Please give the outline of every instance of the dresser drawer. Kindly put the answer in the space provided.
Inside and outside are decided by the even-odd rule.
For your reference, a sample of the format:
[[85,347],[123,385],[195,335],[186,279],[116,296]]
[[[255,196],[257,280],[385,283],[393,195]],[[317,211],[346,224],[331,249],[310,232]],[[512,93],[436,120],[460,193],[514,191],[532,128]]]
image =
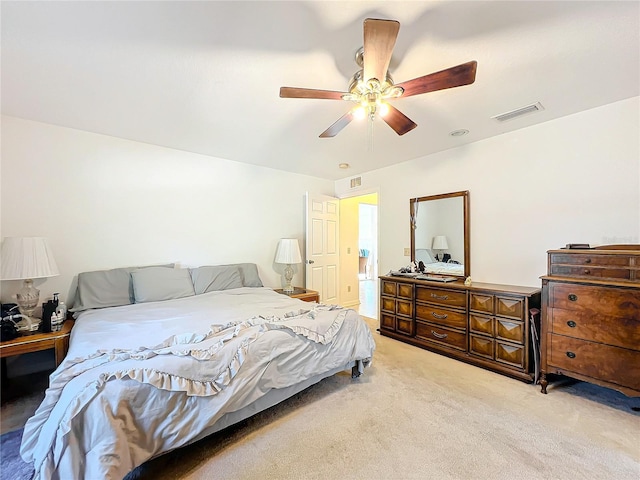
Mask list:
[[550,256],[550,264],[552,267],[557,264],[575,265],[594,266],[629,266],[633,255],[602,255],[586,253],[582,254],[552,253]]
[[623,317],[611,316],[584,311],[574,311],[555,308],[549,308],[548,315],[551,320],[551,329],[553,333],[630,349],[640,350],[640,315],[635,317]]
[[381,303],[380,305],[381,311],[392,313],[395,313],[395,298],[381,297]]
[[495,303],[496,315],[507,317],[518,320],[523,320],[525,315],[524,308],[525,303],[524,299],[502,296],[496,296]]
[[456,328],[466,329],[467,325],[467,317],[465,312],[461,312],[437,307],[438,306],[418,305],[416,307],[416,319],[438,324],[444,326]]
[[398,315],[403,315],[409,317],[413,317],[413,302],[409,301],[397,299],[395,301],[396,305],[395,312]]
[[524,323],[522,322],[503,320],[505,319],[496,318],[496,338],[502,339],[521,344],[524,344]]
[[395,316],[383,313],[382,312],[380,319],[380,324],[381,328],[392,330],[395,330]]
[[390,296],[395,297],[397,292],[397,286],[396,282],[395,282],[383,280],[381,282],[381,294]]
[[490,314],[494,314],[494,296],[490,294],[470,293],[469,296],[469,310],[474,311],[481,312]]
[[630,289],[606,287],[601,287],[589,285],[549,282],[549,307],[577,311],[588,311],[600,314],[636,318],[640,315],[640,289]]
[[416,322],[416,337],[427,340],[440,343],[460,350],[465,351],[467,347],[467,339],[466,334],[458,331],[442,328],[433,325],[420,322]]
[[495,341],[490,338],[474,335],[470,335],[469,340],[469,353],[493,360],[494,358],[494,345]]
[[640,351],[625,349],[617,347],[559,335],[550,334],[550,357],[547,362],[554,367],[566,370],[593,378],[600,379],[635,389],[640,391]]
[[526,358],[524,345],[516,345],[500,341],[496,341],[495,352],[495,359],[501,363],[509,365],[513,367],[524,368]]
[[446,306],[463,308],[466,309],[467,303],[466,291],[451,290],[419,286],[418,286],[416,288],[416,300],[426,302],[433,303]]
[[397,283],[397,291],[396,295],[398,298],[402,298],[412,300],[413,298],[413,284],[401,283]]
[[414,334],[414,326],[415,322],[411,319],[407,319],[400,317],[396,317],[396,332],[404,334],[411,336],[415,335]]
[[584,278],[608,279],[627,280],[631,279],[631,269],[615,268],[607,268],[588,266],[578,266],[556,265],[551,265],[551,275],[564,276],[574,276]]
[[478,315],[470,313],[469,316],[469,331],[474,333],[478,333],[492,336],[493,337],[495,333],[494,330],[494,321],[493,317]]

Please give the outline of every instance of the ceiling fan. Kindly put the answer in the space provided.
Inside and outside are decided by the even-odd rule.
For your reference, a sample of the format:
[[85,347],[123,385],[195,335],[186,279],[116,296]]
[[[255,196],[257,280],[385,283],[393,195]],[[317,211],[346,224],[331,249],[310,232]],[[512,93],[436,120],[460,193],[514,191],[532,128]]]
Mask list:
[[378,114],[398,135],[403,135],[415,128],[417,124],[387,102],[391,100],[475,83],[477,62],[473,61],[397,84],[395,84],[387,71],[400,26],[398,21],[366,18],[363,25],[364,35],[364,46],[356,53],[356,62],[362,69],[353,76],[347,92],[290,87],[280,87],[280,98],[291,98],[345,100],[358,104],[321,134],[320,138],[334,137],[355,118],[368,117],[372,122]]

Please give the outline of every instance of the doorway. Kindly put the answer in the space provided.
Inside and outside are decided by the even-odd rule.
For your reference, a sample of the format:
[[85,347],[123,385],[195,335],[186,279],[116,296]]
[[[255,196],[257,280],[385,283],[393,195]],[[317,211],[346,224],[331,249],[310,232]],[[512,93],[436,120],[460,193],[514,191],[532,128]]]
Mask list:
[[378,319],[378,193],[363,195],[340,199],[340,244],[341,260],[340,264],[341,304],[358,310],[360,314],[369,318]]
[[377,300],[378,296],[378,206],[376,201],[376,204],[366,203],[360,203],[358,211],[358,279],[360,306],[358,310],[360,314],[370,318],[378,319],[378,304]]

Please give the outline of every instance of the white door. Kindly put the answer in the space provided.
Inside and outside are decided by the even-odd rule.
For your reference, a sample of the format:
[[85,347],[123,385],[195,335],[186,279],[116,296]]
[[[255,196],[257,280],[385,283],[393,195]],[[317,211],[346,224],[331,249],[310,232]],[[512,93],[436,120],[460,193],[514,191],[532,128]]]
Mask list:
[[320,296],[320,301],[327,304],[337,304],[339,291],[339,198],[322,195],[312,195],[306,193],[306,288],[318,291]]

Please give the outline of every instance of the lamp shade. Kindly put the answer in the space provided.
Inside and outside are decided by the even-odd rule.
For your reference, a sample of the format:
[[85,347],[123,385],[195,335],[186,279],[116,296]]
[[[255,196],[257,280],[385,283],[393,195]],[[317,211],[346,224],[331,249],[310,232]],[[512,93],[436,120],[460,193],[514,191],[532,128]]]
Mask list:
[[277,248],[275,262],[283,264],[296,264],[302,262],[300,251],[297,239],[284,238],[279,240],[278,246]]
[[49,277],[60,275],[46,237],[7,237],[3,240],[1,252],[1,280],[20,280]]
[[445,250],[449,248],[446,236],[442,235],[438,235],[433,238],[433,241],[432,248],[436,250]]

